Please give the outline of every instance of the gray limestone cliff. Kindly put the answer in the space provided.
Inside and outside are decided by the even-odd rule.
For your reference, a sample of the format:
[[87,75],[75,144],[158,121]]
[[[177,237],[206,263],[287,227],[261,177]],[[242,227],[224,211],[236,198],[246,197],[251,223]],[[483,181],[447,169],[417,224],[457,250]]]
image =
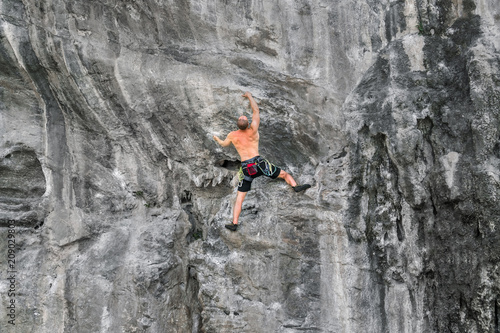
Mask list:
[[[1,0],[0,9],[0,332],[254,332],[500,332],[500,3],[496,0],[321,0],[233,1],[211,0]],[[223,149],[212,140],[214,134],[224,137],[235,128],[235,118],[251,110],[241,94],[250,90],[261,108],[260,154],[291,173],[299,183],[312,183],[312,188],[297,195],[283,181],[258,178],[245,200],[238,232],[232,233],[222,226],[231,220],[239,156],[233,148]]]

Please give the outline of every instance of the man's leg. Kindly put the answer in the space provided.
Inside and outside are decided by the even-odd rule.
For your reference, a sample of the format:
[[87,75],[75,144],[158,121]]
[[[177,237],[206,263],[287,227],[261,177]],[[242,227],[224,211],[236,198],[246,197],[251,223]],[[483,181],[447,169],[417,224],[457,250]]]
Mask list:
[[282,169],[278,177],[279,178],[284,179],[290,186],[295,187],[297,185],[295,181],[292,176],[283,170]]
[[232,231],[236,231],[238,227],[238,221],[240,213],[241,213],[242,207],[243,202],[247,193],[248,192],[237,191],[237,195],[235,204],[233,210],[233,223],[224,225],[226,228]]
[[278,177],[279,178],[284,179],[287,183],[288,184],[294,188],[295,192],[298,192],[303,191],[311,187],[309,184],[306,184],[297,186],[297,184],[295,180],[294,180],[292,176],[283,170],[282,169]]
[[233,211],[233,224],[238,224],[239,215],[240,215],[242,209],[242,205],[247,193],[248,192],[242,192],[238,191],[237,194],[235,205]]

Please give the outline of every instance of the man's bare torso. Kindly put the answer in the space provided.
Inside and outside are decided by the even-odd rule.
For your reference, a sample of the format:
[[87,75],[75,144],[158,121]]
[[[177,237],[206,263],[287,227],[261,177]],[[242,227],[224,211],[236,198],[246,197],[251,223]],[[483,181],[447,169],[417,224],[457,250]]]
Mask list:
[[228,135],[231,141],[238,152],[242,161],[247,160],[259,155],[259,135],[258,130],[254,130],[251,126],[247,130],[238,130],[232,132]]

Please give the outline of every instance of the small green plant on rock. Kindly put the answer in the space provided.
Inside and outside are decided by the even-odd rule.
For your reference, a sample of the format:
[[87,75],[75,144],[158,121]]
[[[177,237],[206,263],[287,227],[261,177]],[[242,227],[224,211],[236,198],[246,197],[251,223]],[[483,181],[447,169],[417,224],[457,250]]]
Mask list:
[[202,230],[198,229],[194,231],[193,231],[192,235],[195,240],[201,239],[203,236]]
[[425,33],[425,31],[421,22],[419,22],[417,26],[416,26],[419,32],[419,35],[424,35]]
[[143,198],[144,196],[144,195],[143,191],[136,191],[132,192],[133,196],[137,198]]
[[143,191],[133,191],[132,193],[135,198],[141,199],[145,202],[144,205],[146,208],[155,207],[157,206],[157,203],[154,201],[148,201]]

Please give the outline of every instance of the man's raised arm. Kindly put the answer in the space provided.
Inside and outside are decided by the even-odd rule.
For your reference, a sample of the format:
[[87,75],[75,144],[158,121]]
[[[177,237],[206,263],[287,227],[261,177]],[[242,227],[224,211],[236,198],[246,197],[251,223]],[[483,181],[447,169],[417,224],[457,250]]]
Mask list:
[[260,118],[259,109],[257,104],[253,98],[250,92],[246,92],[243,96],[248,98],[253,112],[252,118],[252,122],[250,127],[256,130],[258,129],[260,122]]

